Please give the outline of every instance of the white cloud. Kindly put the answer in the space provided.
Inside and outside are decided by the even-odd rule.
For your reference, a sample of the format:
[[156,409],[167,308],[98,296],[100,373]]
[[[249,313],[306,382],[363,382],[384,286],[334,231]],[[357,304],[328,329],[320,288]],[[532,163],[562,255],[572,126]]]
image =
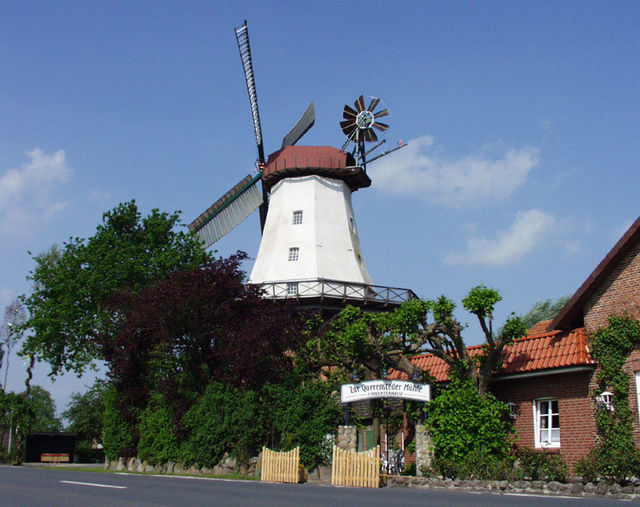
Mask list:
[[450,265],[466,264],[498,267],[515,263],[534,251],[541,241],[557,231],[559,224],[555,217],[537,209],[526,211],[521,211],[516,214],[515,220],[508,231],[498,231],[495,240],[483,236],[469,238],[466,242],[466,248],[464,252],[458,253],[453,252],[447,255],[444,262]]
[[0,176],[0,235],[23,237],[31,236],[40,225],[61,209],[67,204],[55,196],[60,184],[69,180],[71,172],[66,163],[65,153],[62,149],[50,155],[37,148],[25,153],[29,159],[21,168],[9,169]]
[[408,142],[408,146],[372,165],[370,172],[377,188],[394,192],[424,196],[425,200],[458,208],[467,205],[490,200],[503,200],[510,196],[524,184],[531,169],[538,165],[538,153],[536,148],[507,149],[499,158],[493,159],[481,154],[467,155],[455,160],[448,160],[439,156],[433,146],[434,142],[433,136],[424,136]]

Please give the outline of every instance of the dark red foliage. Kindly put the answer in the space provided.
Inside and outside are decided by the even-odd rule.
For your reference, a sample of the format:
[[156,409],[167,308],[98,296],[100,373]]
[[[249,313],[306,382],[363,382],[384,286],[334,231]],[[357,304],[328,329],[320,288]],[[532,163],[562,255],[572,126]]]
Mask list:
[[120,317],[115,326],[116,333],[102,339],[101,347],[109,367],[109,374],[123,398],[122,403],[144,408],[151,390],[158,390],[184,409],[214,380],[255,389],[268,381],[278,381],[292,366],[292,355],[302,339],[302,319],[291,302],[262,299],[259,287],[245,285],[240,265],[247,255],[240,252],[226,259],[212,260],[191,271],[178,272],[168,279],[134,294],[124,292],[114,295],[109,306],[118,309]]

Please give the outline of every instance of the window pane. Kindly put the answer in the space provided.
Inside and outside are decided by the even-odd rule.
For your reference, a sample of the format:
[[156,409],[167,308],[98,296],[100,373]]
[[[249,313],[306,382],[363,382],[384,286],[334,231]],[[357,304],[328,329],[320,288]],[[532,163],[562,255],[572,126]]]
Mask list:
[[556,400],[551,402],[551,408],[552,412],[557,414],[559,412],[558,405],[558,401]]
[[560,442],[560,430],[558,429],[552,429],[551,432],[551,437],[550,441],[553,442]]
[[302,224],[303,215],[303,211],[299,210],[293,212],[293,218],[292,223],[296,225],[298,224]]
[[552,425],[550,425],[554,428],[558,428],[560,427],[559,422],[559,415],[553,415],[552,418]]
[[547,401],[543,401],[539,402],[539,410],[542,415],[546,415],[547,412],[548,414],[549,406],[549,402]]

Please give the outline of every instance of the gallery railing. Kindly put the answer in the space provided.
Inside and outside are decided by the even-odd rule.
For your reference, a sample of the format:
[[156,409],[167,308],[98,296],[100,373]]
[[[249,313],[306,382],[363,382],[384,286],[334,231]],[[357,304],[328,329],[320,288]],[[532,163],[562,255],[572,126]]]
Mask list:
[[273,282],[259,284],[265,292],[265,297],[277,299],[294,298],[305,298],[328,299],[369,303],[398,305],[417,297],[415,293],[409,289],[371,285],[358,283],[319,279],[320,280],[308,280]]

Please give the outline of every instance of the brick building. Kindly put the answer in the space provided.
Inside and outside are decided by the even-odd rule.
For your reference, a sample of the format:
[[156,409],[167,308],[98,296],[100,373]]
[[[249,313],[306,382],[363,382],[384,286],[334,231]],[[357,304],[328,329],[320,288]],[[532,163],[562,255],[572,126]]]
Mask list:
[[[553,320],[541,322],[532,327],[526,337],[521,338],[505,349],[504,369],[494,376],[491,389],[499,399],[510,404],[519,439],[517,446],[553,450],[560,453],[571,467],[594,445],[597,430],[594,415],[598,405],[593,397],[597,364],[590,355],[588,336],[601,327],[607,325],[609,316],[627,314],[640,319],[640,216],[577,291]],[[627,360],[625,367],[631,383],[630,400],[635,417],[634,430],[636,445],[640,446],[640,349],[636,349]],[[420,355],[412,360],[422,368],[429,369],[437,381],[447,381],[449,372],[446,364],[432,355]],[[472,355],[480,351],[480,346],[469,348]]]

